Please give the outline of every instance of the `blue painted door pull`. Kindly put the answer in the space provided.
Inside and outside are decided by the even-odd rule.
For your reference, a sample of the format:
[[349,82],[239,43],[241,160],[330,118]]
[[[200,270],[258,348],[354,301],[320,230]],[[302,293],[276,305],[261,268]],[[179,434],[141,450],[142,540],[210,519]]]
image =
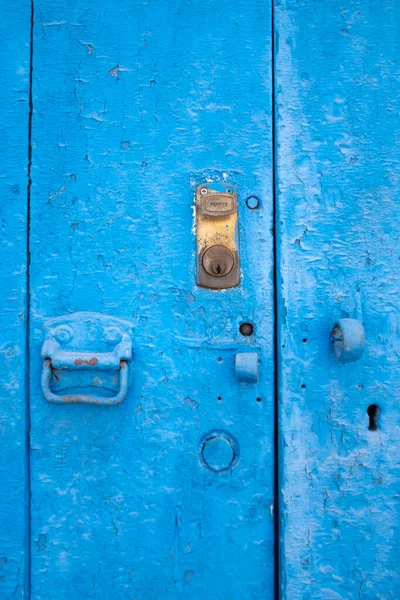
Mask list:
[[[126,398],[129,382],[129,363],[132,357],[131,325],[125,321],[112,317],[95,313],[83,312],[52,319],[45,324],[46,337],[41,350],[41,357],[44,361],[41,376],[41,385],[44,396],[50,402],[59,404],[68,403],[75,404],[82,403],[108,406],[118,404]],[[100,389],[98,394],[82,393],[76,390],[89,389],[93,387]],[[57,393],[51,389],[52,383],[58,389],[68,393]]]

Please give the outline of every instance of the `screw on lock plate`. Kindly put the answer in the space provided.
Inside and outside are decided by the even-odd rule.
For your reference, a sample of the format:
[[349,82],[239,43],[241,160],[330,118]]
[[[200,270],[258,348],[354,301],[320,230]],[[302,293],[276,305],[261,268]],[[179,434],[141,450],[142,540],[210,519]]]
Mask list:
[[237,220],[238,216],[237,209],[237,195],[233,185],[228,185],[224,182],[214,182],[210,184],[200,184],[196,190],[196,225],[198,262],[197,285],[212,289],[224,289],[239,285],[239,260],[237,248]]

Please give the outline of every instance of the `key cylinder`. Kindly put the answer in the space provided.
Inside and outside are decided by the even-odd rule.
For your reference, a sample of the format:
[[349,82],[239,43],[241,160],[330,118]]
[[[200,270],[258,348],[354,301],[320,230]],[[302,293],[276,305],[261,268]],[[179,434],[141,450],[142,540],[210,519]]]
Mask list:
[[229,185],[225,182],[214,182],[210,184],[200,184],[196,190],[196,225],[198,264],[197,275],[197,286],[213,289],[224,289],[237,286],[239,281],[238,231],[237,226],[238,215],[237,210],[237,194],[233,185]]
[[234,257],[231,251],[227,247],[217,245],[209,248],[203,253],[203,267],[209,275],[217,277],[223,277],[230,273],[234,265]]

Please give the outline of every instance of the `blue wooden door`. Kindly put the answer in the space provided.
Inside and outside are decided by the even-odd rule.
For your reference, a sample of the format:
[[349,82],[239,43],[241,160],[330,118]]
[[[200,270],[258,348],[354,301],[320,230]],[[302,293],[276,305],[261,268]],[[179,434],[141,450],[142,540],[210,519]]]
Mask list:
[[[400,267],[399,263],[400,221],[399,185],[400,175],[399,115],[400,7],[399,2],[358,0],[309,2],[285,0],[275,7],[275,27],[278,49],[275,60],[277,235],[279,251],[277,266],[278,285],[279,414],[280,568],[282,598],[389,600],[400,598],[400,515],[399,472],[400,456],[399,383]],[[336,357],[330,333],[338,321],[349,345]],[[366,344],[360,357],[360,342],[350,336],[362,326]]]
[[[274,423],[272,207],[271,8],[266,2],[223,1],[213,8],[202,2],[156,2],[72,3],[35,1],[33,44],[33,97],[30,255],[31,309],[30,338],[31,374],[31,598],[156,599],[167,598],[273,598],[274,589]],[[219,191],[236,190],[238,202],[240,285],[221,291],[197,286],[196,234],[193,211],[197,186]],[[238,355],[257,356],[259,384],[237,381]],[[118,374],[122,362],[128,372]]]
[[1,156],[0,175],[0,449],[1,496],[0,505],[0,598],[22,598],[28,588],[29,576],[28,548],[29,544],[29,521],[28,500],[29,459],[27,438],[28,420],[27,387],[27,273],[28,269],[27,250],[29,140],[30,40],[30,10],[28,4],[21,6],[5,6],[0,24],[3,66],[0,112],[0,152]]
[[[126,0],[111,2],[23,0],[5,10],[0,26],[5,70],[0,117],[1,176],[0,419],[2,498],[0,505],[0,598],[173,599],[391,600],[400,598],[400,554],[398,470],[400,462],[399,380],[399,120],[400,8],[395,2],[278,0],[270,2]],[[203,242],[218,247],[207,277]],[[223,284],[230,256],[235,266],[227,286]],[[225,256],[216,241],[231,243]]]

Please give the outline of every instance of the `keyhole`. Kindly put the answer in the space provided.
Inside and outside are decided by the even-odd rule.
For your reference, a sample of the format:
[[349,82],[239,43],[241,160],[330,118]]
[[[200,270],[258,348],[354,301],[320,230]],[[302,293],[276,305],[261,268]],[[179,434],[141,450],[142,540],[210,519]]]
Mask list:
[[377,422],[379,417],[380,411],[380,407],[376,404],[372,404],[367,408],[367,412],[369,419],[369,425],[368,429],[371,431],[375,431],[379,429],[378,422]]
[[218,261],[214,261],[211,266],[212,270],[215,275],[221,275],[225,273],[226,268],[223,262]]

